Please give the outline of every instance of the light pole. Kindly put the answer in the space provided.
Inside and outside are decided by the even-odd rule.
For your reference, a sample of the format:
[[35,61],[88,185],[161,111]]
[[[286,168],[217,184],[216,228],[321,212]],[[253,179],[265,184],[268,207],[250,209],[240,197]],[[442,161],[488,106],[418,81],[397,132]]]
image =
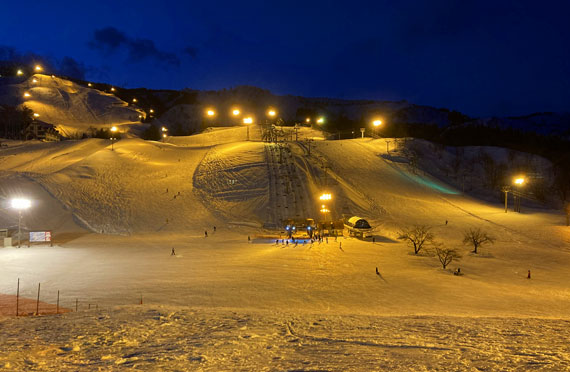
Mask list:
[[[319,196],[319,200],[322,202],[327,202],[332,200],[332,194],[327,192],[324,192]],[[324,214],[324,222],[326,222],[327,218],[327,213],[331,212],[330,211],[326,206],[327,205],[323,204],[321,206],[320,212]]]
[[114,141],[118,140],[116,139],[118,138],[113,137],[117,131],[118,130],[116,126],[112,126],[114,127],[111,127],[112,137],[110,138],[112,146],[112,151],[114,151],[114,146],[113,148],[114,142]]
[[507,213],[508,209],[507,210],[508,196],[508,192],[512,191],[511,190],[511,187],[507,185],[505,186],[503,186],[501,190],[505,193],[505,198],[504,202],[505,206],[505,213]]
[[253,122],[253,118],[248,116],[243,119],[243,123],[246,124],[247,131],[247,135],[246,140],[249,141],[249,127]]
[[13,209],[14,209],[18,210],[19,214],[18,233],[18,248],[22,247],[21,246],[21,230],[22,210],[28,209],[31,205],[31,201],[27,199],[21,198],[14,198],[16,199],[12,199],[11,205]]
[[378,127],[382,125],[382,121],[379,119],[375,119],[372,124],[373,124],[374,128],[374,133],[377,137]]
[[[521,198],[521,194],[519,190],[517,190],[517,194],[516,195],[513,191],[513,195],[515,196],[515,211],[519,212],[520,213],[521,212],[520,208]],[[519,188],[524,185],[525,181],[525,177],[518,177],[514,179],[513,183]]]
[[165,140],[167,136],[167,132],[168,130],[167,128],[163,126],[161,129],[162,133],[162,140],[164,143],[164,139]]

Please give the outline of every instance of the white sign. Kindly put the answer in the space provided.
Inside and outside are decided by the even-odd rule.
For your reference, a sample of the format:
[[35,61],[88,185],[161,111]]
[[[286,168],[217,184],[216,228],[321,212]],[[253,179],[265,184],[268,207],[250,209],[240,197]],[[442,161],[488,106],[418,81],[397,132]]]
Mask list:
[[51,240],[51,231],[42,231],[38,232],[29,232],[30,236],[29,241],[32,242],[50,242]]

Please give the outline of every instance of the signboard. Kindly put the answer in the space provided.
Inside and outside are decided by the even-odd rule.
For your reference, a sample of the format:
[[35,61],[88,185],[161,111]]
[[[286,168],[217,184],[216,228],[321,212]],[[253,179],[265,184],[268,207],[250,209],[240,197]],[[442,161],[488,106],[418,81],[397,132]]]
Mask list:
[[29,242],[51,242],[51,231],[41,231],[39,232],[30,232]]

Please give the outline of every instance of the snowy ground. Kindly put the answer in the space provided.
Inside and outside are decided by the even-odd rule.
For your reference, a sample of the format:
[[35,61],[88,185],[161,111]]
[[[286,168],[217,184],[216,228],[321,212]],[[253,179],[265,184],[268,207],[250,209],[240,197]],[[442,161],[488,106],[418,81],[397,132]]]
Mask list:
[[[524,208],[523,214],[505,213],[502,207],[466,197],[442,181],[409,172],[406,165],[386,158],[384,140],[314,141],[309,156],[307,144],[287,144],[289,157],[280,166],[277,154],[261,143],[241,142],[241,128],[233,145],[221,129],[218,146],[205,146],[202,138],[177,139],[175,143],[155,143],[136,140],[120,140],[112,153],[104,140],[95,140],[13,147],[0,151],[1,190],[5,197],[32,193],[35,200],[34,209],[24,214],[26,228],[53,228],[57,245],[0,249],[0,293],[13,295],[20,277],[22,296],[35,299],[38,281],[42,283],[41,300],[53,304],[60,289],[62,306],[72,308],[78,298],[81,312],[40,318],[0,318],[0,365],[7,370],[289,370],[306,371],[329,370],[568,370],[570,355],[567,349],[570,307],[570,233],[560,212]],[[303,193],[332,192],[334,216],[349,212],[367,218],[375,227],[376,243],[350,238],[310,245],[278,245],[260,225],[294,182],[301,182]],[[417,255],[397,238],[398,229],[415,224],[430,225],[438,241],[460,250],[462,258],[445,271],[430,251]],[[494,245],[481,248],[477,256],[461,243],[464,229],[480,226],[498,239]],[[1,224],[14,226],[16,216],[7,208],[0,213]],[[88,230],[114,232],[121,235],[99,235]],[[459,277],[451,274],[458,265],[465,275]],[[292,203],[296,214],[303,209]],[[530,268],[533,279],[525,278]],[[90,303],[99,310],[86,309]]]
[[39,318],[19,319],[10,322],[2,321],[3,346],[0,352],[0,368],[12,371],[123,371],[378,371],[562,371],[570,369],[568,321],[536,319],[473,318],[409,316],[402,317],[342,316],[325,314],[293,315],[289,313],[198,309],[148,306],[144,305],[118,308],[108,311],[91,311],[66,314],[47,319]]

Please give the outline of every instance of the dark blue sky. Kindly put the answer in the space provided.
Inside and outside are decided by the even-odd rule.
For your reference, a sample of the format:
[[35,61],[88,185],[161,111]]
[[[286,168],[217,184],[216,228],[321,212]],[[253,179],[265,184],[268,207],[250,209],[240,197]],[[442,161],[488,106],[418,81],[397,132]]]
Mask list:
[[279,94],[396,100],[405,99],[411,102],[460,110],[472,116],[517,115],[540,111],[570,111],[570,1],[309,1],[119,1],[97,0],[88,3],[84,1],[7,2],[2,4],[3,17],[0,26],[0,59],[13,47],[18,55],[34,54],[46,56],[67,73],[84,74],[86,79],[132,87],[217,89],[243,85],[256,85]]

